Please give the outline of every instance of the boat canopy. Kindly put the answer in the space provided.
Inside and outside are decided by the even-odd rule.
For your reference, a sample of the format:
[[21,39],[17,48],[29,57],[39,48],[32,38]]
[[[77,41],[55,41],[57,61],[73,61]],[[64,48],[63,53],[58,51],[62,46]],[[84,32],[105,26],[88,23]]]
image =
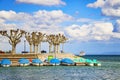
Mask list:
[[8,59],[2,59],[1,61],[1,65],[11,65],[11,61]]
[[50,64],[60,64],[60,60],[56,58],[54,58],[50,60]]
[[40,59],[36,58],[32,60],[32,63],[42,63],[42,61]]
[[61,63],[72,64],[74,64],[73,60],[72,60],[68,58],[65,58],[61,60]]
[[90,59],[86,59],[86,62],[88,63],[92,63],[94,62]]
[[86,62],[86,59],[85,59],[81,57],[77,57],[79,58],[74,58],[74,60],[72,61],[77,62]]
[[29,60],[24,58],[22,58],[17,61],[21,64],[28,64],[29,62]]

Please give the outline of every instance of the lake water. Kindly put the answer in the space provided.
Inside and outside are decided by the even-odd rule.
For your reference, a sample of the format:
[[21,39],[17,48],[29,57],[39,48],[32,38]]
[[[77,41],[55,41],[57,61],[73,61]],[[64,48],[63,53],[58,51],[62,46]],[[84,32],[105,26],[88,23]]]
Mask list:
[[85,56],[85,58],[92,59],[99,59],[97,60],[101,61],[102,65],[101,67],[97,67],[83,66],[51,66],[35,67],[31,66],[27,67],[12,67],[6,68],[0,67],[0,80],[120,80],[120,56]]

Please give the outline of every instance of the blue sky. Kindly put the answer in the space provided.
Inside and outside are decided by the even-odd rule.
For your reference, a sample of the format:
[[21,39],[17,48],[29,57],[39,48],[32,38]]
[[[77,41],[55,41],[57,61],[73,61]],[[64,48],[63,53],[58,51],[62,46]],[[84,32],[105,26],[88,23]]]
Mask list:
[[[20,28],[18,29],[23,29],[29,32],[36,31],[40,31],[47,34],[54,34],[61,33],[66,35],[69,39],[65,45],[65,52],[71,52],[69,53],[79,54],[79,52],[83,50],[84,51],[88,54],[120,54],[120,4],[120,0],[69,0],[0,0],[0,30],[4,30],[15,29]],[[8,43],[8,42],[7,38],[0,36],[0,49],[5,50],[9,50],[12,48],[11,47]],[[23,49],[23,42],[24,38],[22,38],[22,42],[17,45],[17,52],[21,52]],[[43,43],[42,49],[48,50],[48,45],[47,43]],[[27,42],[27,49],[29,52],[29,46]]]

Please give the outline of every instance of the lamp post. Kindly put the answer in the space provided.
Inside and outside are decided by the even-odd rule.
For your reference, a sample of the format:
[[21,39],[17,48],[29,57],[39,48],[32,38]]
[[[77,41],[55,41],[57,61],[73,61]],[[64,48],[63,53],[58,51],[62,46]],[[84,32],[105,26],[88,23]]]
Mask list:
[[26,40],[24,40],[24,53],[26,50]]

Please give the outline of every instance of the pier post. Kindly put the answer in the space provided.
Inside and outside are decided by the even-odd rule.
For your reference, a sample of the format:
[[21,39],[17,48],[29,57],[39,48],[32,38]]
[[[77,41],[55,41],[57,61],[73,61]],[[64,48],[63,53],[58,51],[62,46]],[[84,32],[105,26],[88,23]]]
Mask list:
[[26,40],[24,40],[24,51],[26,51]]

